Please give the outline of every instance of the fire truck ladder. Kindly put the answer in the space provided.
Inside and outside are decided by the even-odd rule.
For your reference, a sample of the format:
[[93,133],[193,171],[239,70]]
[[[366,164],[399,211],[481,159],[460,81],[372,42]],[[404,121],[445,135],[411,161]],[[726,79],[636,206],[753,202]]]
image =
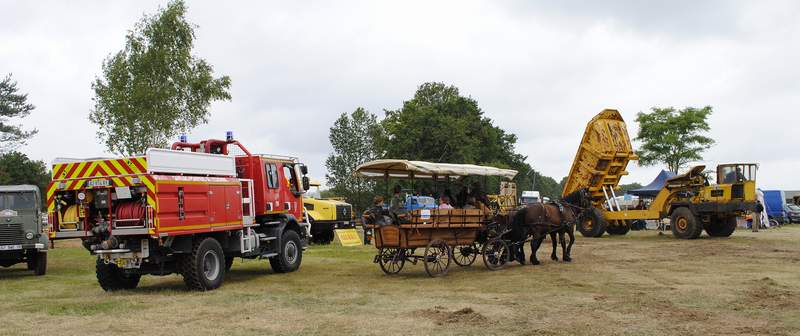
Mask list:
[[241,186],[242,213],[243,229],[240,238],[240,245],[241,253],[248,253],[256,250],[259,246],[259,238],[255,231],[251,228],[256,225],[255,220],[255,213],[253,205],[253,179],[239,179]]

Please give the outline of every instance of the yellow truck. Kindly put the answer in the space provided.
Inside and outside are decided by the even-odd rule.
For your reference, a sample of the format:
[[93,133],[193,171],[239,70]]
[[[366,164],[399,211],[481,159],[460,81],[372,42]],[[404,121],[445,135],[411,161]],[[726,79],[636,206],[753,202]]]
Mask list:
[[351,204],[347,203],[342,199],[334,198],[323,198],[319,189],[320,183],[313,180],[310,184],[310,190],[306,192],[303,198],[303,202],[307,218],[311,226],[310,227],[312,238],[312,242],[319,244],[326,244],[332,242],[334,238],[334,229],[355,228],[355,215]]
[[692,167],[687,173],[667,179],[663,187],[654,198],[646,200],[648,205],[633,210],[621,208],[617,197],[620,178],[628,174],[626,170],[629,161],[638,159],[633,150],[624,120],[617,110],[606,109],[593,118],[588,124],[566,182],[562,197],[583,189],[588,191],[592,208],[588,210],[578,228],[582,235],[588,237],[600,237],[606,232],[612,235],[625,235],[630,229],[630,223],[634,220],[659,220],[669,218],[672,232],[675,237],[686,239],[698,238],[704,229],[710,236],[725,237],[730,236],[736,228],[736,218],[756,208],[756,182],[757,163],[739,163],[718,165],[716,172],[716,184],[711,184],[704,171],[705,166]]

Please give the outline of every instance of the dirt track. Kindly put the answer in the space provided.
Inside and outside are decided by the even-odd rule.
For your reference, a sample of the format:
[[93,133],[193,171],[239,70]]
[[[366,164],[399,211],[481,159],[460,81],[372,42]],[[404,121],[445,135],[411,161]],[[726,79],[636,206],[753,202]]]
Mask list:
[[59,248],[51,252],[48,276],[35,278],[19,266],[0,270],[0,334],[115,335],[168,334],[172,335],[263,334],[362,334],[385,335],[403,334],[550,335],[800,335],[800,225],[752,233],[738,230],[731,239],[678,240],[652,231],[634,232],[625,237],[577,238],[573,264],[549,261],[549,252],[540,251],[541,266],[512,266],[498,272],[487,271],[479,261],[469,268],[453,268],[446,278],[428,279],[421,265],[407,265],[400,276],[386,277],[371,261],[374,248],[314,247],[305,254],[301,271],[290,274],[272,274],[266,262],[237,262],[222,289],[206,293],[186,292],[179,276],[145,277],[137,290],[110,294],[101,291],[94,278],[92,257],[78,247]]

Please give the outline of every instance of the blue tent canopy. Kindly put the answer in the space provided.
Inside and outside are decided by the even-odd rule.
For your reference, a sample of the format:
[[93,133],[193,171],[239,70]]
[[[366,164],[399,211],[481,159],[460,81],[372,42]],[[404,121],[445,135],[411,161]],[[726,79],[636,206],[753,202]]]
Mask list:
[[677,175],[667,170],[662,170],[654,180],[648,185],[638,189],[628,191],[629,194],[635,195],[641,197],[655,197],[661,190],[664,186],[667,180]]

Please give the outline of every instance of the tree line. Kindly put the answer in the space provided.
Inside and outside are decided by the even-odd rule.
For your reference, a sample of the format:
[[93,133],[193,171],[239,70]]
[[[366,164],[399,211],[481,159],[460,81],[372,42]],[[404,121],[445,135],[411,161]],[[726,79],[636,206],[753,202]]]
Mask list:
[[[375,159],[390,158],[448,163],[466,163],[514,169],[519,172],[514,179],[519,191],[535,188],[544,196],[553,199],[560,197],[567,177],[559,181],[534,171],[524,154],[516,152],[517,136],[502,129],[486,116],[474,98],[462,95],[457,87],[437,82],[428,82],[419,86],[411,99],[404,101],[398,110],[385,110],[383,119],[360,106],[350,113],[342,113],[329,130],[329,137],[333,150],[326,160],[327,178],[330,193],[344,197],[360,209],[367,207],[373,194],[387,194],[388,187],[381,182],[364,179],[353,174],[358,165]],[[701,159],[701,153],[713,144],[713,140],[703,134],[711,129],[706,121],[713,109],[708,106],[700,109],[689,107],[681,110],[653,107],[649,113],[639,112],[636,119],[640,127],[636,139],[643,144],[637,153],[640,157],[640,165],[653,165],[664,162],[675,173],[689,162]],[[496,190],[500,180],[490,179],[485,187],[487,191]],[[624,191],[641,187],[638,183],[621,186]],[[417,189],[426,189],[425,182],[418,182]],[[442,190],[429,190],[434,196]],[[403,181],[391,182],[403,186]]]

